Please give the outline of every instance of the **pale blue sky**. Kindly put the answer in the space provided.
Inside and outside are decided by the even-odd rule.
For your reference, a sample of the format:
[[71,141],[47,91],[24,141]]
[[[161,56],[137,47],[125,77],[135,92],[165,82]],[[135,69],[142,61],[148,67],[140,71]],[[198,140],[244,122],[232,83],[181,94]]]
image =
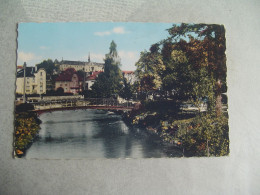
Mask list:
[[98,22],[100,23],[20,23],[18,26],[18,59],[17,64],[22,65],[26,60],[27,66],[32,66],[46,59],[59,60],[59,61],[63,58],[64,60],[87,61],[89,51],[90,53],[91,61],[98,62],[102,62],[106,53],[108,53],[110,44],[113,39],[117,45],[117,50],[121,59],[122,70],[135,70],[135,63],[139,58],[140,52],[144,50],[149,50],[151,44],[155,43],[163,39],[167,38],[168,34],[166,30],[173,25],[169,23],[104,23]]

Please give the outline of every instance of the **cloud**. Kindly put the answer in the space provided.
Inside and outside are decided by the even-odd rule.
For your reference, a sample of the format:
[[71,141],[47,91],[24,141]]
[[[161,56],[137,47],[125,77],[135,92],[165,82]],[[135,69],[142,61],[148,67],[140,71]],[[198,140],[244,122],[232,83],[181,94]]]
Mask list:
[[129,33],[123,28],[125,27],[116,27],[112,29],[112,30],[100,32],[95,32],[94,35],[99,36],[104,36],[114,34],[122,34]]
[[18,64],[23,64],[25,62],[30,65],[34,65],[35,62],[40,60],[43,57],[39,56],[35,55],[35,54],[30,52],[26,53],[26,52],[21,51],[19,52],[18,53]]
[[138,61],[139,57],[139,53],[135,51],[126,51],[122,50],[118,52],[119,57],[121,58],[122,70],[134,70],[136,69],[135,64]]
[[45,46],[40,46],[41,51],[42,50],[45,50],[49,48]]
[[21,52],[18,53],[18,59],[21,61],[28,62],[26,61],[31,61],[38,58],[35,54],[31,53],[26,53],[21,51]]
[[112,31],[116,34],[125,34],[126,32],[124,28],[122,27],[115,27],[115,29],[114,27]]

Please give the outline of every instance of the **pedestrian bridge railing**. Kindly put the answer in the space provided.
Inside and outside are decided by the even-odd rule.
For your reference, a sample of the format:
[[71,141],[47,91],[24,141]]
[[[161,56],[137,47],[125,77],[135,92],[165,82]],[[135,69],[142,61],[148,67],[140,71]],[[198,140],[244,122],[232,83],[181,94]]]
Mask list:
[[117,99],[107,98],[88,98],[86,99],[62,99],[56,100],[58,99],[52,100],[41,100],[37,102],[32,102],[33,105],[35,110],[57,109],[60,108],[71,108],[76,107],[74,108],[81,107],[94,107],[107,109],[111,108],[112,109],[121,108],[121,109],[125,108],[128,109],[133,108],[135,102],[123,100],[125,101],[118,101]]

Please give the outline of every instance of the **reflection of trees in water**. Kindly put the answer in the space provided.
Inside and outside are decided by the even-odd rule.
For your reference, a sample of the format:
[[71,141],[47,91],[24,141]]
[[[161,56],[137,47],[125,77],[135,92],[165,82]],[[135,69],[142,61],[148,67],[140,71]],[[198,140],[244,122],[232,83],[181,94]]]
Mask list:
[[157,158],[160,157],[165,156],[165,155],[162,150],[162,147],[160,138],[156,135],[151,134],[151,135],[146,136],[142,141],[143,148],[143,152],[144,158],[149,158],[153,157]]
[[98,124],[95,130],[96,132],[92,137],[96,139],[100,139],[101,140],[103,144],[104,152],[106,158],[119,158],[127,151],[123,151],[125,150],[124,144],[128,143],[128,145],[127,149],[130,150],[130,148],[128,148],[132,145],[129,145],[130,140],[126,140],[129,139],[128,136],[125,136],[126,131],[124,131],[123,122],[122,122],[120,117],[115,117],[109,116],[106,118],[104,118],[103,123],[98,123]]
[[124,157],[126,158],[131,157],[132,151],[132,138],[130,136],[126,136],[125,141],[125,156]]
[[[85,157],[92,156],[104,158],[144,158],[168,156],[172,154],[170,147],[166,146],[160,145],[160,139],[157,135],[153,135],[147,132],[145,129],[133,127],[128,127],[122,120],[120,116],[116,115],[108,115],[107,112],[103,112],[92,110],[88,110],[84,111],[67,111],[62,113],[52,114],[45,116],[43,127],[40,131],[44,130],[39,137],[41,144],[41,149],[43,152],[45,148],[50,146],[51,149],[47,149],[48,152],[56,152],[58,156],[63,151],[70,151],[67,155],[72,156],[71,151],[75,152],[76,157],[79,149],[79,154],[83,153]],[[63,121],[67,119],[73,123],[59,123],[59,121]],[[66,157],[66,153],[61,154]],[[55,147],[51,147],[53,143]],[[36,151],[40,151],[38,147]],[[91,152],[88,155],[87,152]]]

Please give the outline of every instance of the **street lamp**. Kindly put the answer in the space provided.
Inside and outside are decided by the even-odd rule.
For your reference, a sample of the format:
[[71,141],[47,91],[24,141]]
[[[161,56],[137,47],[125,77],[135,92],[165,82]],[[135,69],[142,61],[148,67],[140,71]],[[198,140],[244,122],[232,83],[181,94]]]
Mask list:
[[23,95],[23,103],[26,103],[26,97],[25,92],[26,78],[26,63],[25,61],[23,66],[24,72],[24,82]]

